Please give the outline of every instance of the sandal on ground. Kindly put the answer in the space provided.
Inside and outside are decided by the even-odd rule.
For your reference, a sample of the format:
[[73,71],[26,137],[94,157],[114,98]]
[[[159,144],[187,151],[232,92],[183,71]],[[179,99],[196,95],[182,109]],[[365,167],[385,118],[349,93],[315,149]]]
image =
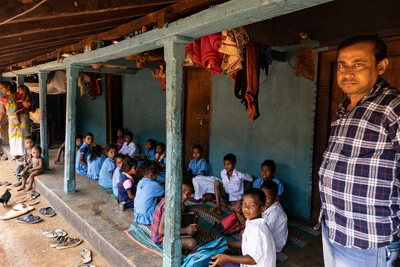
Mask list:
[[40,197],[40,193],[39,193],[34,190],[33,190],[29,192],[30,196],[34,199],[38,197],[39,195]]
[[18,181],[12,185],[14,187],[18,187],[22,185],[22,181]]
[[48,207],[44,208],[41,208],[39,211],[39,213],[43,215],[49,217],[51,217],[57,214],[56,213],[53,209],[54,208]]
[[86,264],[81,264],[76,267],[95,267],[97,266]]
[[12,185],[7,181],[3,182],[0,182],[0,185],[3,185],[7,186]]
[[18,211],[26,210],[30,211],[34,209],[34,207],[32,207],[26,204],[21,203],[19,204],[18,204],[12,207],[13,210]]
[[32,206],[37,204],[41,201],[37,200],[34,199],[30,198],[26,201],[22,203],[28,205]]
[[67,235],[67,233],[63,230],[65,229],[58,229],[48,232],[43,232],[42,235],[48,238],[52,238],[59,237],[63,236],[63,237]]
[[88,248],[83,248],[82,250],[81,248],[80,254],[82,258],[82,262],[86,264],[87,263],[91,262],[92,258],[92,251]]
[[81,239],[77,238],[73,238],[67,237],[64,241],[64,242],[56,246],[58,247],[55,248],[60,249],[64,249],[74,247],[79,245],[82,241]]
[[50,245],[50,247],[55,248],[59,245],[65,242],[66,237],[64,236],[59,236],[56,241],[52,242]]
[[17,218],[17,222],[22,222],[32,224],[38,223],[42,221],[42,220],[43,219],[38,216],[34,216],[31,214],[28,215],[28,216],[20,218]]

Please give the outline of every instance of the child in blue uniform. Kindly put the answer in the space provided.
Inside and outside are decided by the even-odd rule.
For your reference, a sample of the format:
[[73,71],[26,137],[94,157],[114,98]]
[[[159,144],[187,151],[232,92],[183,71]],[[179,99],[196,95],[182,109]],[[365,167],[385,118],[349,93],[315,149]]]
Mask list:
[[146,160],[140,167],[143,174],[144,172],[144,177],[139,182],[137,188],[136,196],[134,206],[134,220],[137,224],[148,225],[152,225],[152,218],[157,202],[157,198],[164,195],[164,189],[156,180],[157,177],[160,171],[160,167],[158,163],[154,161]]
[[165,168],[166,164],[166,145],[163,143],[158,143],[156,147],[156,152],[154,157],[156,161],[160,164],[162,168]]
[[125,208],[132,208],[134,207],[134,203],[136,191],[136,184],[135,186],[133,175],[137,174],[136,173],[136,169],[138,164],[136,160],[128,156],[124,159],[121,169],[122,173],[121,179],[118,185],[118,198],[119,202],[125,202]]
[[99,178],[100,170],[105,159],[105,157],[103,153],[102,154],[102,149],[100,145],[95,145],[92,149],[88,157],[87,162],[88,166],[87,177],[92,179],[94,180],[98,180]]
[[199,175],[203,175],[208,176],[209,174],[210,167],[207,161],[202,157],[203,149],[201,145],[195,145],[193,148],[192,153],[193,159],[190,161],[188,171],[191,171],[194,176]]
[[87,163],[87,158],[90,152],[90,147],[93,141],[93,134],[91,133],[86,133],[84,136],[83,141],[84,141],[82,145],[79,149],[77,154],[76,157],[75,169],[77,173],[82,175],[86,175],[88,166]]
[[116,167],[113,173],[112,181],[113,187],[113,194],[117,196],[118,196],[118,185],[120,182],[122,176],[121,169],[125,156],[122,154],[119,153],[115,155],[114,160]]
[[253,188],[260,188],[262,184],[266,181],[272,180],[273,181],[278,185],[278,193],[276,197],[276,200],[280,202],[282,199],[284,192],[284,187],[280,180],[275,177],[276,171],[276,166],[274,160],[270,160],[266,159],[261,165],[261,177],[260,177],[253,181]]
[[145,146],[145,150],[143,154],[141,154],[142,158],[147,159],[147,158],[151,158],[151,159],[155,157],[156,151],[156,141],[152,139],[148,139],[146,142]]
[[112,188],[112,181],[113,173],[115,169],[114,157],[117,152],[117,148],[115,144],[108,144],[106,148],[106,153],[107,157],[104,162],[101,168],[100,172],[99,181],[99,185],[105,188]]

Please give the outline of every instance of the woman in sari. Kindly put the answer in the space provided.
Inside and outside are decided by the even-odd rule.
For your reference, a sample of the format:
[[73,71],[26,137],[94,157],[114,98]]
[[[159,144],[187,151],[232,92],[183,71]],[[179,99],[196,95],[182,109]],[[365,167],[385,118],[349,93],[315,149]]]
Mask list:
[[18,158],[23,155],[24,151],[24,138],[31,134],[30,126],[29,113],[26,112],[16,113],[20,108],[16,101],[18,98],[17,94],[12,92],[11,86],[11,82],[0,82],[0,90],[5,96],[1,97],[0,100],[1,105],[0,108],[0,120],[1,122],[6,114],[8,116],[9,138],[10,151],[14,159]]

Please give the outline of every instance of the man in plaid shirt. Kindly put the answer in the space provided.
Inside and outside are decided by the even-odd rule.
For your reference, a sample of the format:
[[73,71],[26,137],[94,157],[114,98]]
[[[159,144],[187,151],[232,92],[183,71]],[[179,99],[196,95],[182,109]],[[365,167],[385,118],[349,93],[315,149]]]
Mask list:
[[319,173],[320,177],[319,185],[322,204],[320,218],[322,225],[323,245],[325,266],[393,266],[398,255],[399,246],[400,200],[400,92],[393,88],[384,80],[378,77],[384,73],[388,65],[385,43],[378,36],[357,36],[346,40],[338,47],[337,66],[337,80],[339,86],[347,96],[340,105],[337,114],[337,120],[332,123],[329,141]]

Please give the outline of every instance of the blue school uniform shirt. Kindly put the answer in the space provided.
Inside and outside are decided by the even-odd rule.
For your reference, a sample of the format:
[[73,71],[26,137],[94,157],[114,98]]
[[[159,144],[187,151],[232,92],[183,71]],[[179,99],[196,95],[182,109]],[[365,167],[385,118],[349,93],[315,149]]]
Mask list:
[[189,167],[194,175],[201,175],[202,170],[203,171],[206,173],[203,175],[207,176],[209,175],[210,167],[208,162],[203,158],[202,158],[197,162],[196,163],[196,159],[192,159],[189,164]]
[[117,196],[118,196],[118,188],[117,184],[120,183],[120,182],[122,175],[120,168],[120,167],[117,166],[114,171],[113,174],[112,182],[113,188],[113,194]]
[[164,195],[164,188],[157,182],[149,178],[144,178],[138,182],[136,196],[134,204],[134,221],[139,224],[148,225],[152,224],[152,218],[157,202],[157,198]]
[[103,163],[103,164],[100,171],[99,181],[99,185],[105,188],[112,188],[112,178],[111,178],[109,173],[114,171],[115,169],[115,167],[114,160],[108,157],[107,157]]
[[[284,192],[284,187],[280,180],[275,177],[271,180],[274,181],[278,186],[278,196],[282,196]],[[253,188],[259,188],[259,190],[261,186],[264,182],[264,179],[261,177],[260,177],[253,181]]]
[[98,180],[99,178],[100,171],[103,163],[105,159],[105,155],[102,154],[95,159],[96,160],[91,161],[90,158],[90,154],[87,158],[88,169],[87,172],[87,177],[92,179],[94,180]]
[[147,157],[148,158],[154,158],[156,153],[156,151],[153,147],[153,149],[149,150],[146,149],[145,154]]
[[85,141],[79,149],[77,155],[76,153],[75,168],[76,172],[81,175],[86,175],[87,171],[87,167],[86,167],[79,162],[80,156],[80,155],[84,155],[83,160],[86,164],[87,162],[87,156],[89,155],[90,151],[90,147]]
[[134,183],[133,177],[125,173],[121,173],[121,179],[118,185],[118,198],[119,202],[125,202],[125,208],[133,208],[134,206],[134,199],[129,199],[127,191],[131,191],[135,196],[136,192],[136,186]]

